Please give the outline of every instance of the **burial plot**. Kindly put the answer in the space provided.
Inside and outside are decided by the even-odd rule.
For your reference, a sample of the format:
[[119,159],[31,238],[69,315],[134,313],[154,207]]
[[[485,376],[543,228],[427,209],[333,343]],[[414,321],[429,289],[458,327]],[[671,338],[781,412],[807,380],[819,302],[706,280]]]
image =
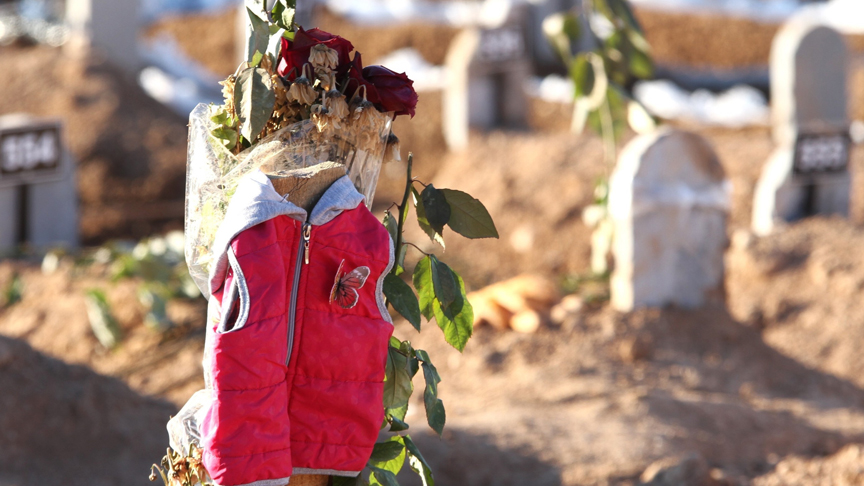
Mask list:
[[512,5],[505,21],[496,27],[465,29],[451,43],[446,60],[448,82],[444,93],[443,114],[443,126],[445,139],[450,149],[459,149],[467,146],[469,128],[491,129],[496,128],[521,128],[527,126],[528,112],[528,101],[524,86],[531,73],[531,66],[526,42],[525,27],[528,4]]
[[612,249],[615,267],[611,279],[611,303],[617,310],[628,311],[638,307],[673,304],[685,307],[697,307],[713,296],[722,296],[724,275],[723,255],[727,244],[726,223],[729,205],[729,185],[719,160],[710,145],[700,136],[684,131],[665,129],[637,137],[624,148],[610,180],[609,211],[614,233]]
[[796,19],[785,25],[774,39],[771,55],[771,75],[773,132],[777,147],[766,164],[756,187],[754,198],[752,228],[758,234],[769,234],[778,223],[791,221],[818,214],[833,214],[848,215],[851,178],[848,167],[850,150],[849,125],[847,109],[847,51],[843,37],[833,29]]
[[58,122],[39,120],[24,115],[7,115],[0,118],[0,253],[6,253],[25,243],[41,248],[59,245],[74,248],[78,243],[78,212],[76,183],[73,159],[62,143],[61,126]]

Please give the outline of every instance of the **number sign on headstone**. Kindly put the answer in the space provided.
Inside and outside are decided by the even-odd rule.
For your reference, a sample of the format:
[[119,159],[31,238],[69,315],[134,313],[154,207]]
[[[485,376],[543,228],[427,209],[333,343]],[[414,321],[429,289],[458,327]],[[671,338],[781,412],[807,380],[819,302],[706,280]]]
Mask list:
[[61,167],[62,153],[60,134],[60,126],[56,123],[50,123],[45,125],[25,127],[0,131],[0,186],[21,185],[56,180],[62,177]]
[[445,139],[450,149],[459,149],[467,146],[469,128],[491,129],[498,128],[520,128],[527,125],[528,111],[528,100],[523,86],[530,75],[531,67],[524,33],[528,4],[513,5],[503,24],[494,27],[466,29],[459,34],[450,45],[446,61],[448,81],[443,98],[443,127]]
[[838,32],[805,19],[794,19],[782,27],[773,41],[771,56],[772,117],[774,138],[778,145],[765,166],[755,189],[752,227],[755,233],[763,235],[771,232],[777,224],[819,214],[833,214],[848,215],[851,178],[849,171],[850,144],[846,86],[847,80],[847,52],[844,39]]
[[28,116],[9,115],[0,117],[0,253],[5,253],[24,243],[39,247],[58,245],[73,247],[78,243],[77,191],[74,164],[71,156],[62,143],[61,124],[55,121],[40,121]]
[[807,134],[800,134],[797,139],[795,147],[794,171],[797,176],[804,176],[817,174],[843,172],[847,170],[851,140],[848,134],[818,135]]

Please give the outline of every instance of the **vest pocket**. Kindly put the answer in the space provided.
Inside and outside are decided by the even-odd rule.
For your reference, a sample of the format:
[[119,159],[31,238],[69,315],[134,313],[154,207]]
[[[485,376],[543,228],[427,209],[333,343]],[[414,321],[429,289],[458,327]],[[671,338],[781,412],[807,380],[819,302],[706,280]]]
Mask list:
[[229,246],[227,253],[228,260],[233,274],[230,278],[230,282],[223,294],[221,309],[221,318],[216,331],[221,334],[237,331],[244,327],[249,316],[250,302],[249,292],[246,280],[241,267],[232,248]]

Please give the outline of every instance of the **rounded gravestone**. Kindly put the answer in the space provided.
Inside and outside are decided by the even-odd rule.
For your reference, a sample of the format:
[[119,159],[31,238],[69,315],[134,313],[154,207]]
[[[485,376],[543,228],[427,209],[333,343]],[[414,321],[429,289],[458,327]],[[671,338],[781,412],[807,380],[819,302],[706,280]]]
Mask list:
[[794,142],[798,133],[848,131],[847,50],[844,39],[840,33],[828,27],[812,23],[804,19],[796,19],[785,24],[775,37],[772,46],[770,61],[772,120],[775,140],[779,144]]
[[707,141],[695,134],[678,130],[665,129],[639,136],[624,148],[610,180],[609,211],[614,227],[613,255],[615,268],[611,280],[611,298],[613,307],[624,312],[638,307],[674,304],[686,307],[699,307],[714,296],[722,296],[724,273],[723,256],[727,243],[726,224],[729,205],[730,186],[717,156]]

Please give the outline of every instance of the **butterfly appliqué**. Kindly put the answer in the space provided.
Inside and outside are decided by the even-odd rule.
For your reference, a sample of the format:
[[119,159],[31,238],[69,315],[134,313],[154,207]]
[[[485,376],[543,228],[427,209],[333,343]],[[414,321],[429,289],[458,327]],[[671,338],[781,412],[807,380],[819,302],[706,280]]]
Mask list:
[[331,304],[335,302],[345,309],[351,309],[356,305],[359,299],[358,290],[363,287],[370,273],[369,267],[365,266],[358,267],[351,271],[343,274],[343,268],[346,261],[343,259],[338,268],[329,301]]

